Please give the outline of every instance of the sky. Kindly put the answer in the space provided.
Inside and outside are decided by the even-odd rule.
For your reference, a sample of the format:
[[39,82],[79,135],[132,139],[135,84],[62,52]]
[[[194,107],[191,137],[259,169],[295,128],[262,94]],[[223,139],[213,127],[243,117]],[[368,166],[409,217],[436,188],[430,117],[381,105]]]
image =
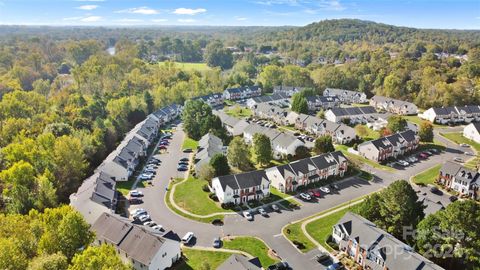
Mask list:
[[480,29],[480,0],[322,0],[0,0],[0,25],[58,25],[112,26],[179,25],[266,26],[281,26],[286,25],[301,26],[327,19],[354,18],[401,26],[422,28],[459,29]]

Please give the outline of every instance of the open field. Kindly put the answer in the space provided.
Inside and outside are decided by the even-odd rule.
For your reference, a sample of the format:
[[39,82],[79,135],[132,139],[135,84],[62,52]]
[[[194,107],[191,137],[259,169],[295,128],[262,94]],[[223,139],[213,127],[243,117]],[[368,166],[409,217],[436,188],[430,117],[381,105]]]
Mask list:
[[188,248],[184,248],[182,251],[185,258],[185,261],[181,263],[173,269],[180,270],[205,269],[215,269],[219,266],[232,255],[232,253],[217,251],[208,251],[192,249]]
[[440,164],[439,164],[418,174],[413,177],[412,176],[412,181],[416,184],[420,184],[424,185],[433,184],[435,179],[439,174],[440,169],[442,165]]
[[[408,121],[409,121],[418,125],[419,127],[422,122],[427,121],[422,119],[417,116],[401,116],[404,118]],[[443,125],[439,125],[434,123],[430,123],[432,124],[434,128],[439,128],[446,127]],[[428,120],[427,122],[429,122]]]
[[236,237],[232,239],[223,239],[223,248],[228,249],[235,250],[239,250],[247,253],[253,256],[258,257],[262,265],[262,266],[266,267],[278,261],[268,256],[269,247],[262,241],[256,238],[252,237]]
[[235,105],[229,108],[225,108],[224,110],[226,114],[234,117],[239,118],[249,117],[253,114],[252,113],[251,109],[239,106],[240,105]]

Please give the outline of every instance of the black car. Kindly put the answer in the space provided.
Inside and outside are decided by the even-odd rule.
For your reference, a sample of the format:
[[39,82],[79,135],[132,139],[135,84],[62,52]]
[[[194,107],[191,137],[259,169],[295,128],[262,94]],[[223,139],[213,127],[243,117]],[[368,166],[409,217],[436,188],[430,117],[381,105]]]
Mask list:
[[180,161],[189,161],[189,158],[185,157],[186,158],[181,158]]
[[266,269],[273,270],[278,270],[289,269],[289,266],[287,262],[278,262],[278,263],[271,265]]
[[449,197],[449,200],[452,202],[454,202],[458,200],[458,197],[452,195],[452,196]]
[[444,193],[436,187],[434,186],[433,185],[430,189],[430,193],[431,192],[437,195],[441,195]]
[[321,253],[315,256],[315,260],[320,263],[330,259],[330,255],[328,253],[322,252]]
[[186,148],[184,149],[183,150],[184,153],[190,153],[194,151],[190,148]]

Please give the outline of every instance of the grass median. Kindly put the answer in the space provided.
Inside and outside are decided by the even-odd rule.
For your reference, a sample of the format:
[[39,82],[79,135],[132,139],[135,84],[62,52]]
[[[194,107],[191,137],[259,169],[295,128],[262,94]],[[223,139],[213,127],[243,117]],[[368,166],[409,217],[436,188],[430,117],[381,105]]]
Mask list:
[[184,261],[172,269],[180,270],[203,269],[216,269],[233,254],[228,252],[215,251],[197,250],[198,249],[183,248],[182,250],[184,257]]
[[423,185],[433,184],[436,178],[438,177],[440,169],[443,165],[439,164],[424,171],[412,177],[412,182],[416,184]]
[[247,253],[253,256],[258,257],[262,265],[262,266],[266,267],[273,264],[279,260],[274,259],[269,256],[269,248],[263,241],[258,239],[254,237],[236,237],[232,239],[224,239],[223,244],[223,248],[228,249],[235,250],[239,250]]
[[198,141],[195,140],[188,137],[185,137],[184,141],[182,145],[182,149],[189,148],[193,150],[197,149],[198,145]]

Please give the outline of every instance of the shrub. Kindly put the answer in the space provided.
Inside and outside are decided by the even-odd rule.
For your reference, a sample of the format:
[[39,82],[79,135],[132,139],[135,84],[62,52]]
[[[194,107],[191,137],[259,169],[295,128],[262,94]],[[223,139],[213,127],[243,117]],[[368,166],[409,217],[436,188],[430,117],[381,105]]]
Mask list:
[[202,190],[205,192],[210,192],[209,186],[206,184],[202,186]]
[[214,193],[210,193],[209,196],[209,198],[213,200],[214,201],[218,202],[218,198],[216,194]]
[[296,240],[291,241],[293,242],[293,243],[297,248],[301,250],[306,248],[304,244],[303,243]]

